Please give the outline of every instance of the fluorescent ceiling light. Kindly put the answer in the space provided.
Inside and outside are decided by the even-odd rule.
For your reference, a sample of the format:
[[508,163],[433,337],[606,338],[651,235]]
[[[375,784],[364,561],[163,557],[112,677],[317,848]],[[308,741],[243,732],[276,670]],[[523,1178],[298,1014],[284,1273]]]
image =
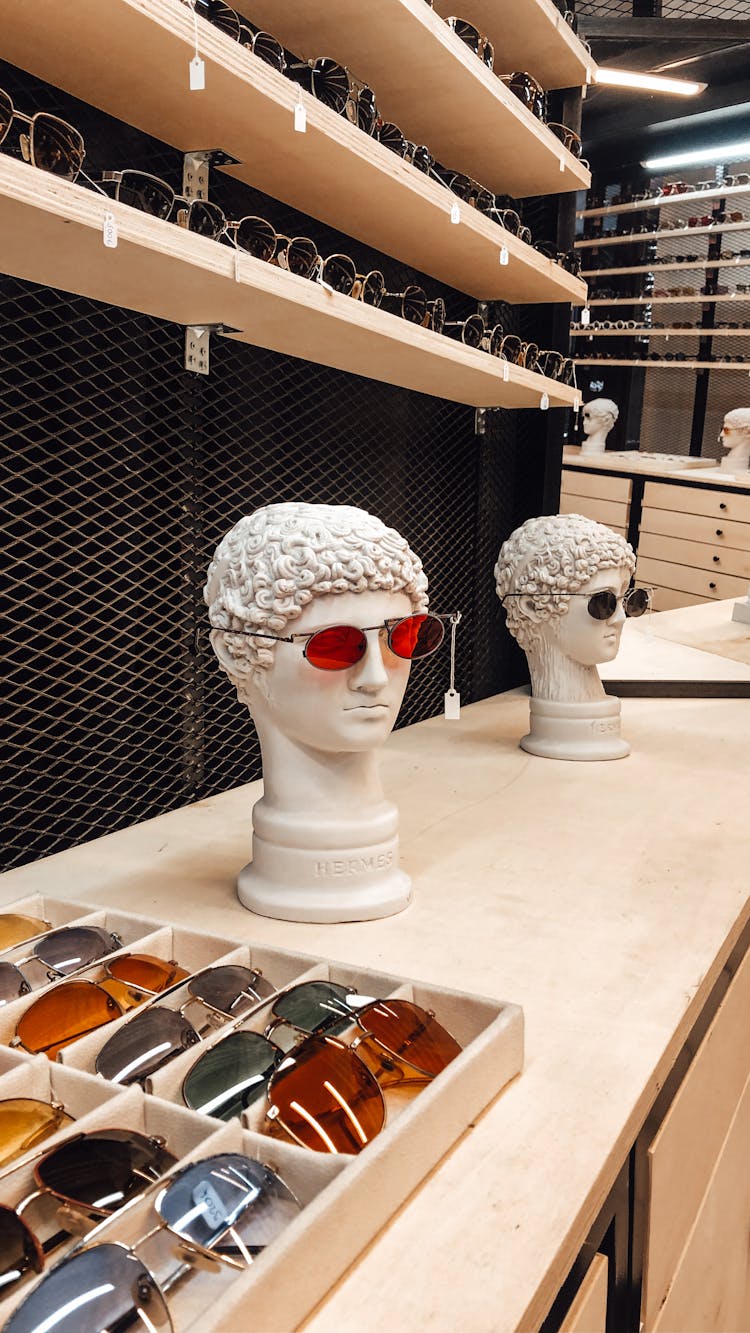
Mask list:
[[671,168],[690,165],[709,164],[717,162],[723,163],[733,160],[743,160],[750,157],[750,140],[744,141],[658,157],[644,161],[641,165],[652,170]]
[[672,78],[653,74],[633,72],[619,69],[598,66],[595,73],[595,83],[601,85],[664,93],[682,96],[693,96],[705,90],[707,85],[704,83]]

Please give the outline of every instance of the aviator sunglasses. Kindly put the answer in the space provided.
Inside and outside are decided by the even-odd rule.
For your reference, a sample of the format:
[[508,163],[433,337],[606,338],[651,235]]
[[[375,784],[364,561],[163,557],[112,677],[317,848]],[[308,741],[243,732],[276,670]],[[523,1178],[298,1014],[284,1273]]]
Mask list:
[[[268,1101],[267,1119],[303,1147],[325,1152],[357,1152],[384,1127],[386,1111],[382,1088],[391,1085],[430,1081],[460,1053],[461,1046],[437,1020],[433,1012],[409,1001],[398,999],[379,1000],[358,994],[349,987],[328,981],[312,981],[295,985],[274,1000],[272,1018],[263,1035],[253,1030],[237,1030],[210,1046],[188,1071],[182,1086],[183,1101],[191,1108],[227,1121],[239,1115],[265,1091]],[[281,1028],[291,1029],[294,1046],[290,1051],[269,1039]],[[362,1033],[349,1046],[336,1036],[356,1023]],[[374,1046],[378,1062],[372,1070],[360,1052],[372,1055]]]
[[389,620],[371,627],[359,627],[344,625],[335,625],[311,632],[293,634],[289,636],[274,635],[263,631],[218,629],[220,633],[239,634],[293,644],[298,640],[305,640],[303,655],[312,667],[328,671],[345,670],[361,662],[367,650],[366,632],[377,630],[385,631],[388,646],[392,653],[403,660],[416,660],[429,656],[439,648],[445,635],[445,621],[455,622],[455,614],[441,616],[431,613],[419,613],[404,618]]
[[60,1103],[48,1103],[36,1098],[11,1098],[0,1101],[0,1168],[14,1161],[36,1147],[41,1141],[72,1123],[74,1119]]
[[191,1262],[183,1262],[159,1282],[135,1251],[160,1232],[167,1231],[191,1254],[219,1261],[235,1269],[245,1270],[269,1243],[273,1242],[301,1211],[301,1205],[284,1181],[271,1168],[240,1153],[222,1153],[191,1164],[167,1178],[153,1204],[160,1223],[129,1247],[119,1242],[91,1243],[56,1266],[28,1295],[6,1323],[3,1333],[37,1333],[54,1329],[55,1333],[99,1333],[103,1330],[141,1329],[143,1333],[171,1333],[174,1327],[166,1301],[166,1292],[193,1269]]
[[10,912],[0,914],[0,951],[4,951],[46,932],[52,929],[52,924],[44,919],[23,914]]

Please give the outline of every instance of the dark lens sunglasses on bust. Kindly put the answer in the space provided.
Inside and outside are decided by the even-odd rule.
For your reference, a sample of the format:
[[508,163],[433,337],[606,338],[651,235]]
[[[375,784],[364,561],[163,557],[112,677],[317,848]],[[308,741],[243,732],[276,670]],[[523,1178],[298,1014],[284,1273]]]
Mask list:
[[0,88],[0,146],[7,140],[14,119],[21,121],[28,126],[28,133],[18,134],[23,159],[34,167],[74,182],[81,171],[85,155],[85,147],[82,135],[72,126],[60,118],[41,111],[30,117],[16,110],[10,96]]
[[402,618],[385,621],[380,625],[361,627],[339,625],[323,628],[318,631],[281,636],[258,631],[220,629],[219,633],[238,634],[293,644],[299,640],[305,640],[303,655],[310,665],[325,671],[345,670],[361,662],[367,650],[366,632],[377,630],[385,631],[388,647],[393,654],[403,660],[416,660],[429,656],[439,648],[445,635],[445,620],[453,622],[456,615],[441,616],[431,613],[421,613]]
[[[609,620],[615,613],[621,600],[626,618],[636,618],[642,616],[652,607],[652,590],[648,588],[632,588],[620,598],[613,589],[600,590],[592,594],[568,592],[560,593],[566,597],[588,597],[587,612],[593,619],[603,621]],[[533,598],[551,595],[547,590],[537,589],[525,592],[507,593],[502,599],[527,596]]]

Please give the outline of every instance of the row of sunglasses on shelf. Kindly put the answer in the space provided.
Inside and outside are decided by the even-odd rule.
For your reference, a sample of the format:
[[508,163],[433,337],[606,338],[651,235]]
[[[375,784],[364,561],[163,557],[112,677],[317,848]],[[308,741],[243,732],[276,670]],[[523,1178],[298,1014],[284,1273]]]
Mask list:
[[[130,1329],[168,1333],[174,1328],[166,1297],[176,1283],[202,1270],[231,1273],[244,1272],[302,1211],[303,1205],[277,1170],[240,1151],[224,1151],[181,1162],[162,1135],[153,1136],[125,1125],[74,1134],[43,1153],[33,1163],[34,1193],[0,1206],[0,1295],[21,1297],[2,1333],[90,1333]],[[142,1206],[143,1231],[129,1246],[106,1236],[116,1231],[122,1210]],[[0,1120],[43,1118],[45,1103],[25,1098],[0,1103]],[[53,1209],[58,1229],[52,1237],[45,1237],[44,1212]],[[137,1252],[159,1238],[148,1264]],[[49,1266],[49,1272],[24,1295],[24,1286]],[[6,1198],[13,1198],[13,1176],[4,1181]],[[164,1262],[173,1263],[172,1270],[156,1280]]]
[[729,188],[750,186],[750,174],[743,172],[725,175],[721,181],[714,179],[692,182],[678,181],[665,183],[661,186],[650,185],[637,191],[630,192],[624,190],[607,197],[601,191],[591,190],[587,195],[587,208],[618,206],[626,203],[673,197],[682,194],[703,191],[719,190],[723,187]]
[[610,236],[631,236],[635,238],[652,235],[662,231],[687,230],[697,228],[705,228],[727,224],[736,224],[750,220],[739,210],[728,211],[721,210],[708,214],[695,214],[686,219],[676,218],[662,218],[658,222],[647,221],[637,225],[619,223],[613,231],[602,231],[595,224],[602,220],[596,220],[584,228],[584,239],[601,239],[603,246]]
[[649,298],[657,300],[672,297],[695,297],[697,301],[704,296],[710,297],[715,296],[743,297],[750,293],[750,283],[736,283],[732,291],[724,284],[710,283],[698,288],[687,286],[662,287],[645,286],[637,294],[628,294],[618,290],[604,287],[592,290],[589,294],[589,301],[626,301],[629,297],[634,300]]
[[[628,358],[628,362],[635,364],[645,361],[668,362],[674,361],[679,362],[700,360],[701,362],[736,363],[745,364],[749,358],[744,354],[731,354],[723,352],[719,354],[702,354],[698,357],[694,352],[670,351],[650,352],[642,356],[634,355]],[[606,350],[587,350],[585,356],[579,356],[578,361],[585,363],[594,360],[618,360],[622,359],[618,351]]]
[[[386,1112],[383,1086],[430,1082],[462,1049],[433,1013],[408,1000],[361,995],[351,986],[316,980],[283,986],[253,967],[219,963],[192,973],[174,960],[132,951],[122,952],[120,938],[102,927],[69,925],[36,940],[26,961],[50,962],[58,981],[22,1008],[10,1044],[55,1060],[60,1051],[138,1009],[105,1040],[94,1059],[93,1072],[120,1086],[141,1084],[191,1048],[198,1048],[180,1086],[181,1101],[191,1109],[230,1122],[261,1098],[265,1100],[264,1131],[281,1134],[303,1148],[330,1153],[357,1153],[385,1126]],[[72,976],[74,958],[77,972],[96,963],[100,980]],[[353,1046],[339,1039],[349,1028],[359,1033]],[[356,1105],[360,1128],[355,1132],[351,1106]],[[255,1018],[262,1030],[242,1026]],[[0,1166],[9,1159],[0,1150]]]
[[671,320],[667,322],[661,321],[651,321],[647,317],[640,321],[630,320],[591,320],[588,325],[584,325],[579,321],[571,321],[571,328],[575,330],[591,331],[602,330],[625,332],[630,330],[641,329],[645,326],[652,330],[669,329],[689,330],[700,336],[710,336],[711,328],[720,329],[742,329],[746,326],[737,322],[717,322],[709,328],[697,326],[694,321],[685,321]]
[[[318,100],[359,127],[365,133],[383,139],[380,130],[384,123],[379,115],[374,89],[357,78],[344,66],[327,56],[304,60],[290,52],[272,35],[258,28],[222,0],[184,0],[195,12],[267,64],[304,88]],[[525,70],[497,76],[535,117],[546,125],[575,157],[582,158],[581,136],[563,124],[547,121],[546,93],[540,83]],[[491,70],[494,65],[494,45],[473,24],[461,18],[449,17],[445,22],[467,47]],[[397,137],[407,143],[397,126],[388,124],[387,146],[394,146]],[[412,161],[414,152],[429,156],[427,147],[408,144]]]
[[[90,186],[149,215],[173,221],[195,233],[216,239],[223,238],[252,254],[258,241],[250,236],[252,219],[230,222],[218,206],[203,200],[188,200],[162,179],[149,173],[133,170],[103,172],[99,180],[92,180],[83,170],[86,143],[77,129],[57,116],[42,111],[30,117],[16,109],[9,94],[0,88],[0,147],[8,142],[14,120],[28,127],[28,133],[18,132],[22,158],[37,168],[73,182],[81,178]],[[532,244],[532,235],[515,209],[506,203],[506,197],[493,194],[471,178],[443,167],[424,149],[408,144],[396,126],[381,124],[377,136],[381,142],[445,185],[456,196],[526,244]],[[533,246],[541,254],[574,275],[581,274],[581,259],[575,251],[561,252],[552,242],[538,241]]]

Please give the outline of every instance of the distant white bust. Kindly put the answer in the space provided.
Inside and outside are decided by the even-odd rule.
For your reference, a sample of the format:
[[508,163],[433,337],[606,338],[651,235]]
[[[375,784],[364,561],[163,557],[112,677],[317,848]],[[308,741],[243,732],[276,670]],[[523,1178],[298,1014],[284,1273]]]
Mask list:
[[[238,891],[242,904],[259,913],[291,920],[330,921],[369,919],[402,910],[411,897],[410,879],[398,866],[398,810],[383,797],[376,752],[391,732],[401,706],[410,671],[411,659],[400,655],[411,631],[441,633],[441,622],[427,616],[427,581],[421,562],[397,532],[363,510],[346,506],[287,503],[270,505],[242,518],[220,543],[210,566],[205,589],[214,651],[255,722],[262,750],[264,793],[253,809],[253,861],[239,874]],[[392,625],[406,619],[405,627],[392,633]]]
[[721,460],[721,468],[735,473],[750,468],[750,408],[737,408],[726,413],[718,440],[723,448],[729,451]]
[[597,398],[584,405],[582,411],[582,425],[584,437],[581,448],[581,454],[593,454],[605,452],[607,436],[613,428],[619,417],[619,409],[615,401],[604,398]]
[[543,757],[574,759],[606,759],[624,757],[630,748],[619,736],[620,700],[606,696],[595,664],[615,659],[626,614],[623,602],[636,564],[632,547],[617,532],[578,514],[534,517],[515,530],[501,548],[495,571],[496,591],[506,610],[507,628],[527,654],[532,689],[530,734],[522,739],[521,747]]

